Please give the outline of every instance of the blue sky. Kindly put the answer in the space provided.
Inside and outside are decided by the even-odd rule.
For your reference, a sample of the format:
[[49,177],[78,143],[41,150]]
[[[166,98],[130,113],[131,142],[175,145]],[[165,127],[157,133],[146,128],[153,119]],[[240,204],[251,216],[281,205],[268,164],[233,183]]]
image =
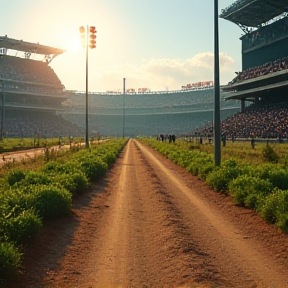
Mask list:
[[[79,27],[88,25],[97,27],[97,48],[89,51],[89,91],[122,90],[123,77],[126,77],[126,88],[135,88],[146,87],[152,90],[175,90],[188,83],[213,80],[214,58],[214,0],[209,0],[0,0],[1,10],[0,27],[2,36],[6,35],[11,38],[66,49],[65,53],[56,57],[52,62],[51,66],[67,89],[85,90],[85,48],[76,49],[75,45],[79,38]],[[241,71],[241,43],[239,39],[243,33],[238,26],[224,19],[219,19],[220,77],[220,82],[223,86],[235,77],[235,71]],[[233,0],[219,0],[219,12],[234,2]]]

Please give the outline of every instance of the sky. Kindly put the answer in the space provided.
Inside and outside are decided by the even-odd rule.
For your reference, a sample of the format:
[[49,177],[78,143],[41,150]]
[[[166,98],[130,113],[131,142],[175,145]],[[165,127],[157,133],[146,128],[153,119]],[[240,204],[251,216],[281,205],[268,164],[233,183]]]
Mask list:
[[[126,78],[126,89],[148,88],[153,91],[179,90],[188,83],[214,80],[214,0],[209,0],[0,0],[1,13],[0,22],[0,36],[7,36],[14,39],[65,49],[64,53],[53,59],[50,65],[68,90],[86,91],[86,57],[85,48],[77,47],[80,41],[79,27],[96,26],[97,32],[97,49],[88,49],[88,90],[94,92],[123,91],[123,78]],[[241,71],[241,43],[239,39],[243,33],[237,25],[232,22],[219,18],[220,84],[225,85],[235,77],[235,71]],[[233,3],[236,0],[218,0],[219,12]]]

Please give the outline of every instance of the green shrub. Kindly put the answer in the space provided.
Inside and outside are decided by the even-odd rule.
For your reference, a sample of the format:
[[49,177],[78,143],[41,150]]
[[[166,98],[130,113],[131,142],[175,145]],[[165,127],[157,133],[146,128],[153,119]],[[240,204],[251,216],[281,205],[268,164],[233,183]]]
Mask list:
[[42,227],[42,223],[39,217],[35,214],[33,210],[24,210],[24,211],[15,217],[12,215],[8,218],[7,216],[6,218],[1,232],[4,234],[4,238],[7,239],[12,242],[16,242],[18,243],[23,241],[37,234],[41,227]]
[[190,153],[190,158],[187,164],[186,168],[191,174],[197,176],[198,174],[200,178],[205,179],[208,174],[208,173],[212,171],[214,166],[212,156],[204,152],[197,152],[189,151]]
[[1,199],[2,203],[2,215],[5,215],[12,214],[16,216],[23,212],[21,211],[28,210],[32,207],[31,206],[29,202],[29,191],[26,191],[24,187],[20,188],[15,187],[15,184],[12,188],[11,186],[10,189],[6,191],[3,191],[3,198]]
[[236,203],[240,205],[245,206],[252,208],[255,208],[262,199],[264,195],[265,196],[272,192],[273,188],[272,184],[267,180],[261,179],[256,177],[245,175],[241,175],[229,183],[229,193],[234,199]]
[[287,212],[278,215],[277,220],[277,225],[283,232],[287,233],[288,231],[288,211],[285,211]]
[[240,175],[249,174],[251,169],[251,167],[245,164],[237,164],[235,160],[233,159],[229,159],[225,161],[224,161],[221,167],[215,169],[210,173],[208,175],[206,179],[206,181],[214,190],[218,192],[221,191],[227,191],[230,181],[237,178]]
[[13,279],[17,274],[19,270],[21,263],[21,259],[22,255],[19,251],[14,244],[6,242],[1,242],[0,245],[0,278],[9,279]]
[[288,170],[286,169],[281,168],[281,167],[274,164],[266,164],[258,166],[253,173],[258,176],[263,179],[268,179],[273,185],[273,186],[283,190],[288,189]]
[[99,179],[103,176],[104,176],[108,169],[108,165],[105,163],[99,158],[93,157],[94,158],[88,157],[90,158],[82,159],[82,160],[80,164],[81,169],[89,180],[94,181]]
[[228,184],[230,180],[225,171],[226,170],[224,170],[220,168],[216,168],[207,176],[206,181],[213,189],[214,191],[218,192],[222,191],[226,191],[228,187]]
[[53,218],[57,216],[67,214],[70,210],[72,203],[72,194],[64,188],[55,186],[57,185],[36,185],[30,186],[26,189],[30,189],[30,193],[29,197],[31,208],[33,208],[37,211],[39,216],[44,219],[48,219]]
[[29,171],[26,175],[24,179],[23,179],[19,182],[17,184],[18,187],[22,186],[35,185],[47,185],[51,183],[51,179],[48,176],[41,172],[33,171]]
[[211,163],[205,163],[199,167],[198,170],[198,174],[201,179],[205,180],[210,172],[212,172],[215,168],[215,164]]
[[109,167],[116,161],[117,157],[117,153],[113,152],[109,152],[111,153],[107,153],[102,157],[101,157],[106,164],[107,162],[108,167]]
[[63,164],[58,161],[48,161],[50,162],[46,163],[42,170],[44,173],[49,174],[57,172],[63,172],[64,170],[63,166],[64,166]]
[[87,189],[88,185],[88,180],[86,176],[81,172],[73,172],[69,174],[63,174],[55,175],[53,178],[53,182],[59,184],[69,191],[73,194],[76,193],[80,193]]
[[268,195],[262,205],[260,211],[259,211],[261,216],[268,222],[273,224],[281,220],[283,227],[283,220],[284,220],[286,216],[282,216],[288,213],[288,191],[286,190],[282,190],[275,188],[272,194]]
[[273,148],[274,147],[272,147],[267,144],[263,149],[262,151],[263,159],[271,163],[278,163],[279,159],[279,157]]
[[11,186],[25,178],[25,172],[23,170],[19,169],[16,169],[14,170],[9,173],[8,172],[7,180],[10,186]]

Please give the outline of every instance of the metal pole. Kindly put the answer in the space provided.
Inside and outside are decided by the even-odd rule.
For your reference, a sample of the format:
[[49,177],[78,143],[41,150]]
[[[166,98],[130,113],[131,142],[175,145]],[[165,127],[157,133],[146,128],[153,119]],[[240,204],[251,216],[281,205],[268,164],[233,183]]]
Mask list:
[[218,0],[214,0],[214,62],[215,60],[214,67],[214,122],[214,158],[215,164],[216,166],[220,166],[221,160],[221,145],[220,132],[221,128],[220,111],[220,96],[219,65],[219,39],[218,16]]
[[123,78],[123,131],[122,138],[124,139],[125,123],[125,91],[126,93],[125,89],[126,90],[125,88],[126,78]]
[[85,137],[86,148],[89,148],[89,143],[88,126],[88,39],[89,33],[88,31],[89,27],[87,24],[86,39],[86,139]]
[[1,94],[1,125],[0,140],[3,140],[4,122],[5,114],[4,106],[5,104],[5,95],[3,91]]
[[[4,116],[5,110],[4,111],[5,101],[5,95],[3,91],[1,94],[1,127],[0,136],[0,140],[3,140],[4,123],[4,122],[5,114]],[[4,89],[4,82],[2,78],[1,80],[1,89],[5,90]]]

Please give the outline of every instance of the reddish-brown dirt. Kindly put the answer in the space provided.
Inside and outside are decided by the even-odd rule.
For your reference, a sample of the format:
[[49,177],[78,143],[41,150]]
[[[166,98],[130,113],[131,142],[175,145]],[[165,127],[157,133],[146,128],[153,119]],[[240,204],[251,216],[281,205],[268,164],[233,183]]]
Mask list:
[[83,288],[108,287],[237,287],[267,287],[288,288],[288,236],[280,232],[273,226],[266,223],[252,211],[236,206],[230,197],[212,191],[209,186],[149,148],[131,139],[115,164],[102,181],[93,184],[86,193],[75,198],[71,215],[54,222],[46,223],[40,234],[26,246],[23,264],[23,275],[13,282],[2,284],[4,288],[36,288],[41,287],[58,288],[79,287]]

